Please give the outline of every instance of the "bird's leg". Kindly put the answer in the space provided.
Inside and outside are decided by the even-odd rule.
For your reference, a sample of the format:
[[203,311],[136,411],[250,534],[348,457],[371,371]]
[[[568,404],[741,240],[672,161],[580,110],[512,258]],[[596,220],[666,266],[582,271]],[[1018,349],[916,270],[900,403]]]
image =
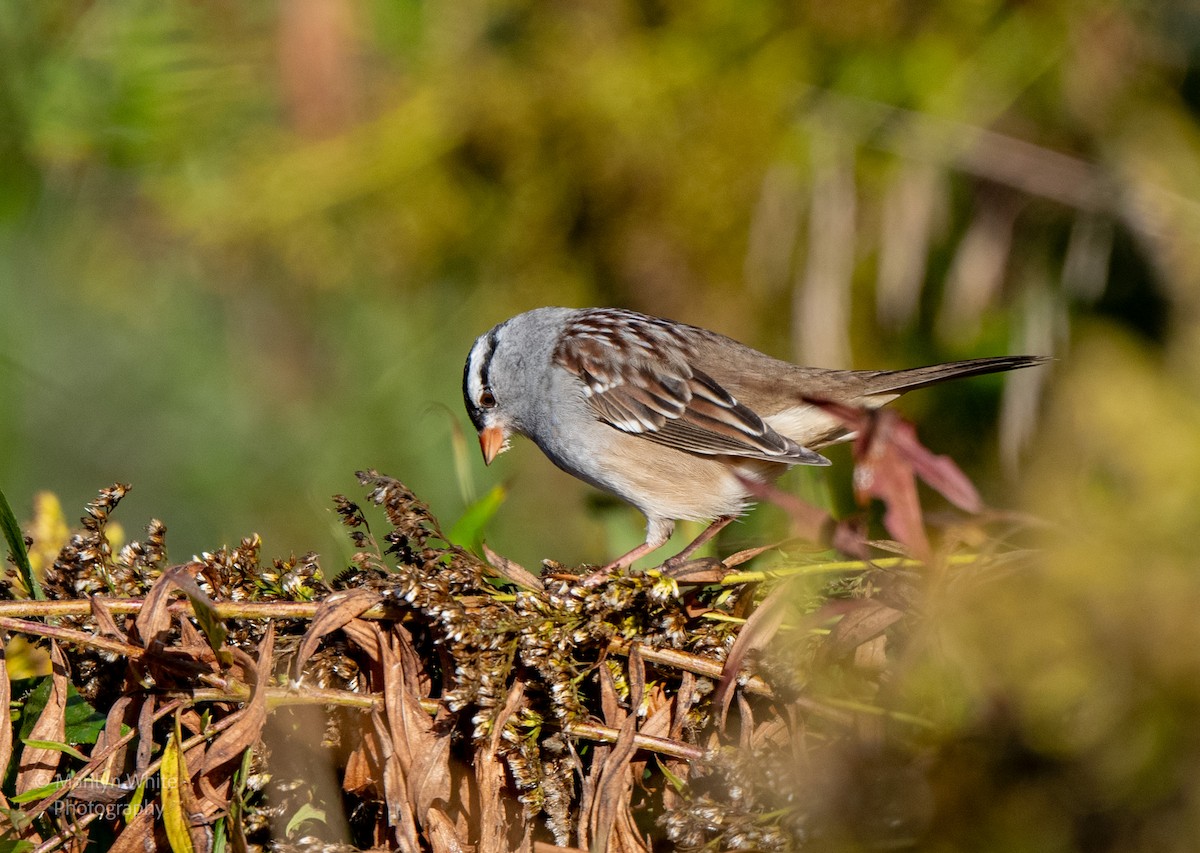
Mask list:
[[699,549],[714,538],[718,533],[732,522],[737,517],[734,515],[725,515],[717,518],[688,545],[678,554],[664,562],[663,566],[669,572],[680,567],[684,563]]
[[630,567],[636,560],[656,550],[666,544],[674,529],[674,521],[667,519],[648,520],[647,529],[647,536],[645,542],[613,561],[592,573],[583,579],[583,586],[594,587],[600,583],[613,572]]

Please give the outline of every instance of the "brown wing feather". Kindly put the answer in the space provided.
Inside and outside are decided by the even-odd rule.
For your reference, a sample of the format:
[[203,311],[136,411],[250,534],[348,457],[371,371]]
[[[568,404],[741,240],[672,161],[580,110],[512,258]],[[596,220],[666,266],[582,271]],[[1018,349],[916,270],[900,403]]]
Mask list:
[[792,464],[828,464],[826,459],[776,432],[755,412],[739,402],[711,377],[691,366],[692,346],[676,325],[628,312],[603,310],[584,313],[564,331],[554,354],[554,362],[580,379],[589,403],[599,419],[618,429],[683,451],[703,455],[727,455]]

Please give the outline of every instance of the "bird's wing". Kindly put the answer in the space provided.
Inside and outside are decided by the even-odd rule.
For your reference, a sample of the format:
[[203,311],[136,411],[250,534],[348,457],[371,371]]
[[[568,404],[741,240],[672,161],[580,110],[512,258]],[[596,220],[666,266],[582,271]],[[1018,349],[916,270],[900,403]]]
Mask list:
[[775,432],[755,411],[740,403],[714,379],[691,365],[692,347],[680,326],[629,312],[607,309],[583,313],[564,330],[554,353],[554,362],[578,378],[597,418],[619,430],[686,452],[702,455],[723,455],[790,464],[829,464],[824,457]]

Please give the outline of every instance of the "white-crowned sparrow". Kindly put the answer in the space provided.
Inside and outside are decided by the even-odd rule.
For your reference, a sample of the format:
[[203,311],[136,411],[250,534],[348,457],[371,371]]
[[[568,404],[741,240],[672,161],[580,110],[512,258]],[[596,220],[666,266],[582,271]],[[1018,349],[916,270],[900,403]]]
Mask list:
[[738,476],[769,481],[796,464],[827,465],[829,460],[812,450],[850,437],[840,421],[805,400],[825,400],[876,409],[907,391],[954,378],[1032,366],[1045,360],[1031,355],[983,358],[896,371],[852,371],[804,367],[777,360],[724,336],[697,327],[621,309],[575,309],[551,307],[528,311],[500,324],[476,340],[466,361],[463,382],[465,403],[487,463],[508,448],[512,432],[529,437],[557,467],[636,506],[647,518],[646,541],[605,568],[625,567],[667,542],[676,520],[716,520],[683,554],[687,555],[747,507],[750,495]]

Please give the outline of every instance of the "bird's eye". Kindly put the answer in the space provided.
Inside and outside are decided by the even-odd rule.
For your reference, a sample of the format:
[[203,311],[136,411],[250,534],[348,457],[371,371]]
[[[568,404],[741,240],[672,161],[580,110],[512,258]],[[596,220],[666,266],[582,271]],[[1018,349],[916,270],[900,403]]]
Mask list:
[[482,390],[479,399],[479,405],[484,408],[492,408],[496,406],[496,400],[491,390],[486,388]]

